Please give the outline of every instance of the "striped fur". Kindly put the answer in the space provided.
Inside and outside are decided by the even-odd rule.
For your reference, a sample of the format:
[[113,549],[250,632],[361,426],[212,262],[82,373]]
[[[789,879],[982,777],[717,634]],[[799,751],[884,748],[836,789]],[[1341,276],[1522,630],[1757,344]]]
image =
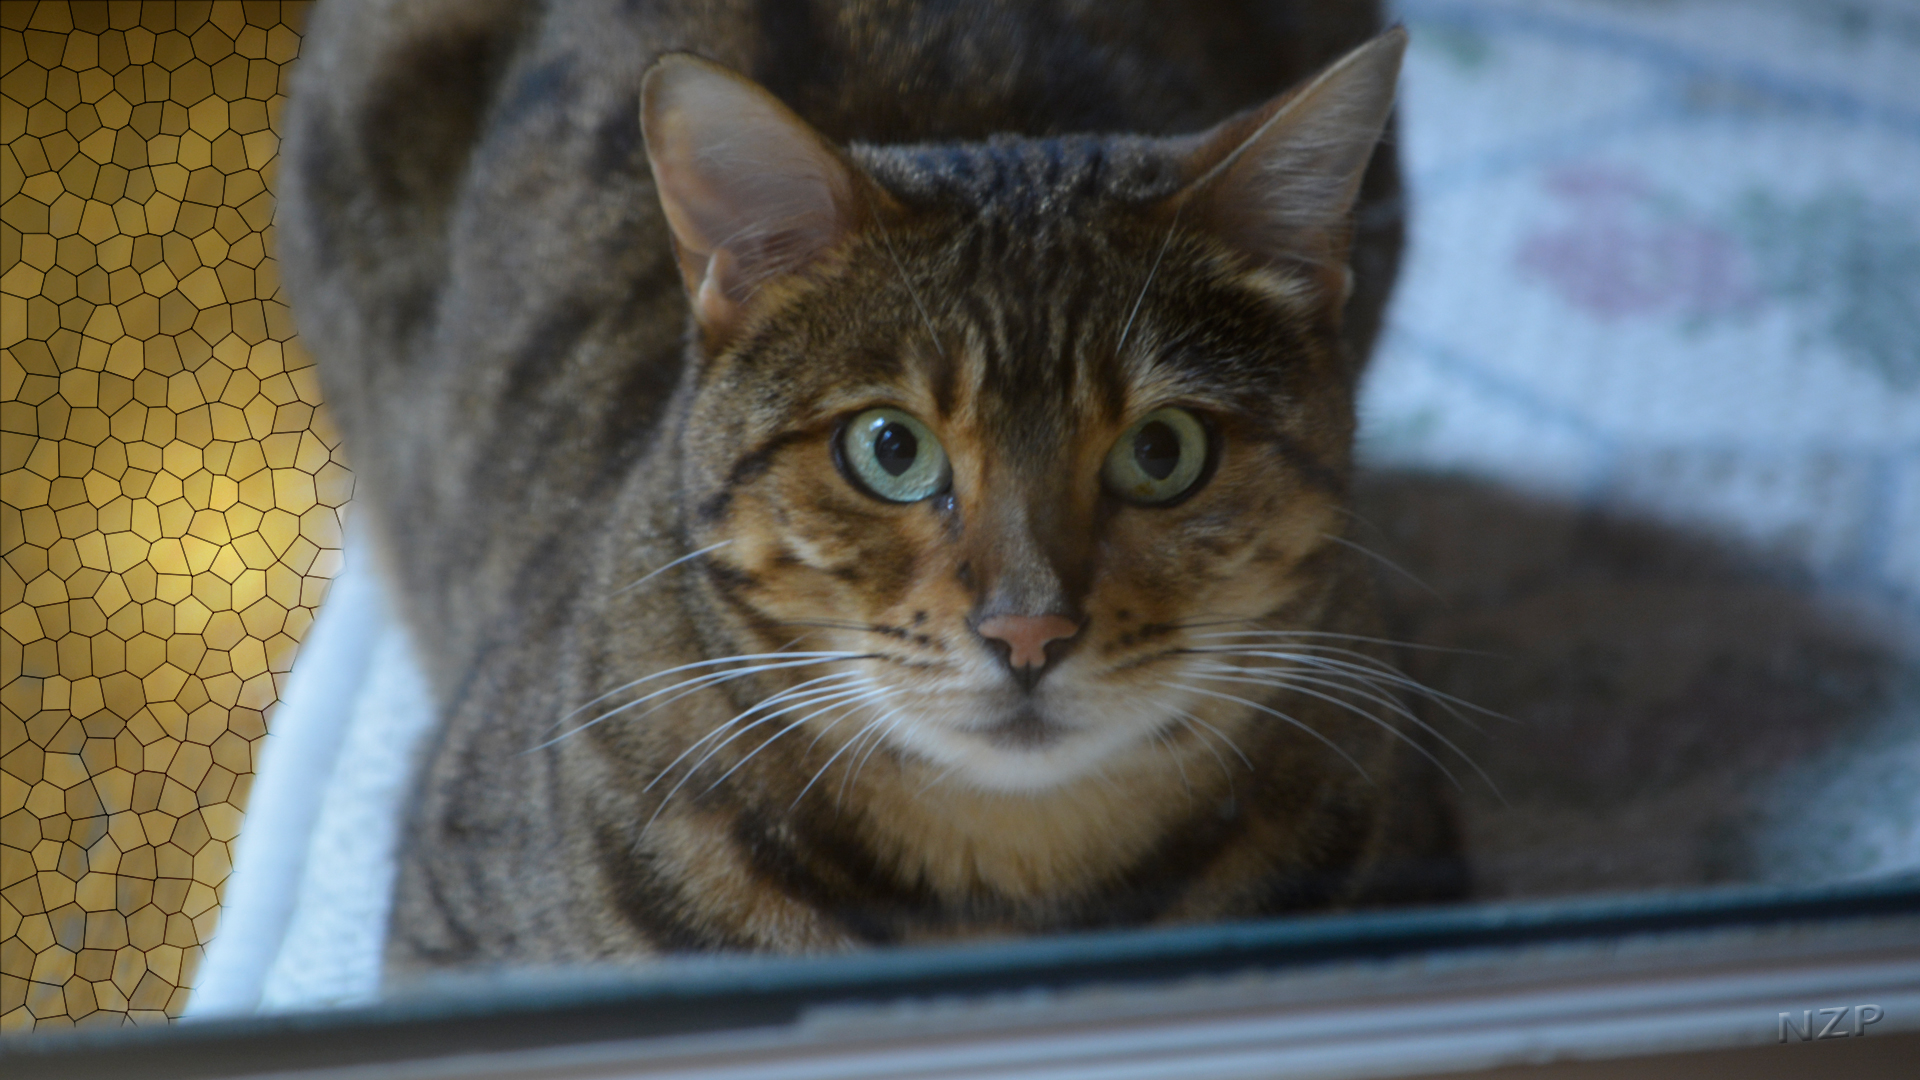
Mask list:
[[[1398,258],[1397,179],[1388,149],[1367,169],[1349,279],[1339,258],[1255,259],[1191,194],[1220,156],[1185,135],[1268,101],[1378,29],[1373,4],[825,3],[358,3],[319,11],[303,65],[282,174],[285,273],[361,478],[359,493],[426,656],[444,719],[414,802],[390,949],[394,968],[560,962],[714,948],[784,951],[1264,914],[1452,895],[1461,885],[1448,807],[1403,722],[1363,569],[1344,539],[1355,382]],[[641,80],[658,55],[689,50],[757,80],[837,146],[874,195],[857,226],[802,271],[758,282],[738,324],[694,327],[638,124]],[[859,491],[836,466],[835,433],[850,414],[879,404],[905,409],[937,429],[955,470],[952,491],[916,504],[885,503]],[[1161,508],[1123,504],[1100,487],[1101,460],[1129,422],[1170,401],[1206,416],[1217,462],[1191,497]],[[984,611],[1066,612],[1080,626],[1029,692],[974,629]],[[1235,667],[1268,670],[1274,640],[1320,648],[1294,690],[1232,682]]]

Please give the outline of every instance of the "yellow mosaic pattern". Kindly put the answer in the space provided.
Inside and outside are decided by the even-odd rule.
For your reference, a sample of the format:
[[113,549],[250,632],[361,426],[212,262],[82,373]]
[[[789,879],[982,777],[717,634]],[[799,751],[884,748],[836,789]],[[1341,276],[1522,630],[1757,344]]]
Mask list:
[[0,12],[0,626],[0,1028],[158,1021],[179,1014],[214,922],[269,709],[339,558],[341,512],[352,487],[324,418],[310,361],[295,345],[272,254],[275,135],[305,5],[273,2],[6,2]]

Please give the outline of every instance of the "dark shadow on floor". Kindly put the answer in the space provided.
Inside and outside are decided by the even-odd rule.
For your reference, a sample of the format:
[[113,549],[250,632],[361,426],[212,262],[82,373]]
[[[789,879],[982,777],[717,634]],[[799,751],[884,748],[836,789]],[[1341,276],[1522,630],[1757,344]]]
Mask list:
[[1449,751],[1439,751],[1466,788],[1461,803],[1479,896],[1489,898],[1737,882],[1799,883],[1869,874],[1915,855],[1920,752],[1920,674],[1894,625],[1821,595],[1812,580],[1727,541],[1514,493],[1486,482],[1414,473],[1375,472],[1361,480],[1355,538],[1426,584],[1386,569],[1379,576],[1397,639],[1477,653],[1409,651],[1406,669],[1432,688],[1505,715],[1511,722],[1474,717],[1479,733],[1435,707],[1422,714],[1488,772],[1506,802]]

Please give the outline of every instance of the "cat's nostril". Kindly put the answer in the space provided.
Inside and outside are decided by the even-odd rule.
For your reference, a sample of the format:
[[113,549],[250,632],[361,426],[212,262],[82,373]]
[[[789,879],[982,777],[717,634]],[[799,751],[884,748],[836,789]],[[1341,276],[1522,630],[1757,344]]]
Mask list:
[[981,621],[976,630],[982,637],[1002,642],[1009,647],[1008,664],[1018,673],[1029,669],[1036,670],[1047,666],[1046,646],[1053,641],[1073,636],[1080,629],[1076,621],[1057,615],[1025,616],[1021,615],[1000,615]]

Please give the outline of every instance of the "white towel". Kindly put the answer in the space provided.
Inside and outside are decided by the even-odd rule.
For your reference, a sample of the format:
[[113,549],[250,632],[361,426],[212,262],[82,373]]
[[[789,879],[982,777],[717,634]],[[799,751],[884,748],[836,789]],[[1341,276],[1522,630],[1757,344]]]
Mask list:
[[404,628],[391,614],[360,537],[350,535],[347,560],[305,642],[283,704],[276,710],[227,888],[220,922],[186,1010],[189,1017],[360,1004],[376,999],[402,810],[420,742],[431,730],[435,710]]

